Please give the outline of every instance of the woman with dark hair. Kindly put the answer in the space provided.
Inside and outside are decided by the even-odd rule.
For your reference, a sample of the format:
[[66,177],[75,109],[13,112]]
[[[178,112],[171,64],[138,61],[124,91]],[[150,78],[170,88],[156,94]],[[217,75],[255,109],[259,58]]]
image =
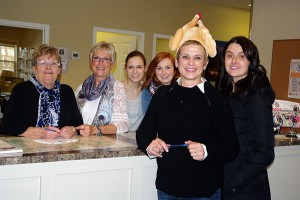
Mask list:
[[268,166],[274,161],[274,136],[273,127],[272,104],[275,99],[275,94],[266,75],[266,69],[260,64],[259,53],[257,48],[253,42],[247,38],[242,36],[238,36],[231,39],[224,48],[222,56],[222,65],[218,82],[216,84],[217,88],[224,93],[228,98],[234,114],[236,131],[238,135],[241,149],[237,158],[231,162],[225,165],[225,176],[223,194],[223,200],[266,200],[271,199],[267,170]]
[[131,132],[135,132],[139,126],[143,118],[142,108],[141,103],[141,96],[142,80],[144,77],[146,66],[146,59],[142,52],[136,50],[131,52],[127,55],[127,56],[125,60],[125,68],[127,76],[127,80],[126,78],[122,83],[123,84],[126,95],[127,107],[127,112],[129,120],[129,124],[128,131]]
[[169,85],[174,83],[179,76],[179,72],[177,68],[175,68],[175,59],[173,55],[171,53],[167,52],[160,52],[153,58],[148,67],[146,74],[146,79],[142,86],[142,108],[143,114],[145,114],[151,99],[154,94],[159,87],[163,85]]

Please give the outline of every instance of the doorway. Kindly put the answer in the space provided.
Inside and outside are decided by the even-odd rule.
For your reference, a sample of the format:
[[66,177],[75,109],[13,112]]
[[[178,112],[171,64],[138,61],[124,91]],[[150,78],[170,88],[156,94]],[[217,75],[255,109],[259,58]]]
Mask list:
[[[17,77],[27,80],[32,73],[31,63],[31,59],[29,53],[35,47],[40,45],[44,43],[49,44],[49,32],[50,26],[45,24],[41,24],[0,19],[0,33],[1,55],[0,57],[1,61],[0,69],[2,77],[2,68],[5,72],[9,72],[10,72],[9,76]],[[5,49],[13,47],[14,51],[11,50],[10,56],[6,56],[9,55]],[[4,76],[8,76],[7,73],[3,75]],[[6,66],[9,64],[9,68]]]
[[154,34],[153,37],[153,46],[152,57],[155,57],[156,54],[160,52],[168,52],[172,54],[175,57],[176,52],[169,49],[169,41],[171,36],[169,35],[158,34]]

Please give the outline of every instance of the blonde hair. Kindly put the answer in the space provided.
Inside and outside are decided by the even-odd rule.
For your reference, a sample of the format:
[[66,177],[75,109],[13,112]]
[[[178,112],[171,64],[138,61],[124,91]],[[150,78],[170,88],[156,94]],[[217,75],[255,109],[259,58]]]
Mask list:
[[112,43],[108,43],[108,42],[103,41],[101,42],[100,42],[93,46],[91,50],[90,49],[89,60],[91,61],[93,56],[97,50],[98,51],[100,49],[105,49],[107,53],[111,55],[112,59],[112,63],[115,63],[116,59],[116,52],[113,44]]
[[206,53],[205,54],[205,59],[207,60],[208,58],[207,51],[203,45],[198,41],[194,40],[188,40],[184,42],[178,49],[178,50],[176,54],[176,60],[178,60],[182,49],[182,47],[190,45],[197,45],[202,46]]

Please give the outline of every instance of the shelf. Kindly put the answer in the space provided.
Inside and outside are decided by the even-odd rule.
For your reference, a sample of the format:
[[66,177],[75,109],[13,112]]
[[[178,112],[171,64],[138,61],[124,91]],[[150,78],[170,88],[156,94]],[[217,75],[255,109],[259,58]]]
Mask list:
[[0,60],[0,62],[15,63],[15,61],[2,60]]

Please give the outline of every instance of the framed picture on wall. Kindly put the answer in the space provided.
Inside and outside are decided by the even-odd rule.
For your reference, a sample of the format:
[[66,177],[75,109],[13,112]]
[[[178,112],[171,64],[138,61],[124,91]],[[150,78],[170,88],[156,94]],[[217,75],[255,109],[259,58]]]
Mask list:
[[216,45],[217,53],[215,57],[213,58],[209,58],[209,62],[207,67],[205,71],[205,79],[211,82],[216,82],[218,77],[219,70],[221,66],[221,57],[223,49],[227,42],[223,41],[217,41],[216,39]]

